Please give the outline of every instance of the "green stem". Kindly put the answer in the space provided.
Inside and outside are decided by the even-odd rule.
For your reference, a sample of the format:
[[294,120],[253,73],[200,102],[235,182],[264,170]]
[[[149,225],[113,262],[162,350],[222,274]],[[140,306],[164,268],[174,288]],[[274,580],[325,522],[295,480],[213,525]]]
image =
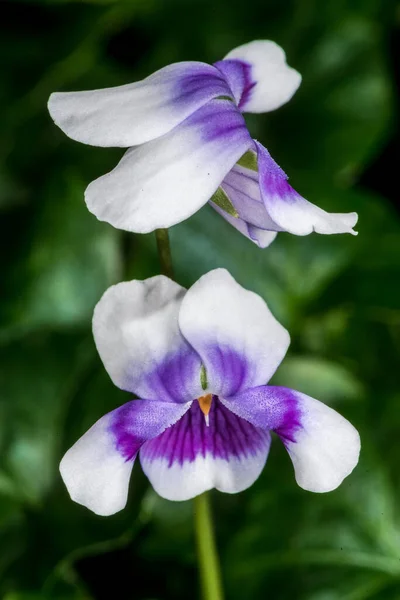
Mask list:
[[[199,567],[203,594],[203,600],[223,600],[223,596],[219,560],[215,542],[209,498],[206,492],[194,499],[194,515]],[[168,229],[157,229],[155,232],[160,263],[162,273],[174,280],[171,251],[169,239]]]
[[161,269],[162,274],[174,280],[174,274],[173,270],[171,250],[170,245],[168,229],[157,229],[155,232],[156,240]]
[[219,562],[212,523],[211,510],[207,491],[194,499],[194,509],[195,527],[201,580],[203,595],[203,600],[223,600],[223,594]]

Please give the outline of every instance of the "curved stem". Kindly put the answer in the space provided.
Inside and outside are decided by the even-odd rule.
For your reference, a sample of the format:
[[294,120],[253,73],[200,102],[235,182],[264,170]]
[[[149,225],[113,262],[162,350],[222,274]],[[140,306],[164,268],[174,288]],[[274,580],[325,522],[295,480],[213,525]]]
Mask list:
[[203,595],[203,600],[223,600],[223,594],[219,561],[214,534],[208,493],[206,492],[194,498],[194,511],[195,527],[200,573]]
[[[194,498],[194,514],[196,537],[200,575],[203,594],[203,600],[223,600],[223,596],[219,560],[215,542],[209,498],[207,492]],[[155,232],[158,252],[162,274],[174,279],[171,250],[169,239],[168,229],[157,229]]]
[[165,275],[171,279],[174,279],[171,250],[170,245],[168,229],[156,229],[155,234],[157,243],[157,247],[160,263],[161,271],[163,275]]

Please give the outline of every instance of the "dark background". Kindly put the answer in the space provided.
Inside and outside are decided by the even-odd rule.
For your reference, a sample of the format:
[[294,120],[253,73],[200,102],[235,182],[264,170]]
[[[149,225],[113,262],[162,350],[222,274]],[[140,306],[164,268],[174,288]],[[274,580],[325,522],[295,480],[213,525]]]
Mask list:
[[157,497],[136,465],[127,508],[121,514],[101,519],[69,500],[58,473],[58,463],[65,450],[104,413],[131,398],[112,385],[97,356],[89,325],[94,305],[108,285],[127,278],[145,278],[159,272],[153,236],[125,234],[97,221],[84,207],[83,192],[89,182],[112,168],[123,151],[88,147],[69,140],[52,123],[45,108],[52,91],[102,88],[138,80],[168,63],[183,60],[217,61],[236,46],[257,38],[275,40],[286,49],[289,63],[303,74],[303,84],[292,101],[274,113],[246,117],[253,136],[267,146],[299,192],[323,208],[337,212],[359,212],[358,237],[313,235],[303,238],[281,234],[269,249],[260,251],[207,207],[171,231],[174,262],[179,281],[188,286],[211,267],[226,266],[243,285],[261,294],[292,335],[292,346],[273,382],[301,390],[340,410],[361,432],[363,447],[360,464],[338,491],[317,496],[297,488],[288,455],[276,440],[265,470],[253,487],[238,495],[211,494],[227,599],[326,600],[398,600],[400,596],[400,377],[400,227],[397,207],[399,159],[398,110],[400,9],[394,2],[378,0],[233,0],[109,0],[18,2],[1,2],[0,35],[0,237],[1,243],[0,366],[0,597],[9,600],[77,600],[100,599],[181,600],[199,596],[191,503],[171,503]]

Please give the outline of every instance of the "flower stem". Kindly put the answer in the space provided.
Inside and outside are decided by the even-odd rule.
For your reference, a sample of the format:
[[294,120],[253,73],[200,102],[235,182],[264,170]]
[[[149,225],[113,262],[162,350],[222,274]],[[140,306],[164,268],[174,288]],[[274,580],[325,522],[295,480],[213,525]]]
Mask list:
[[[203,594],[203,600],[223,600],[223,596],[219,560],[215,542],[209,498],[206,492],[194,498],[194,515],[199,567]],[[162,273],[172,279],[174,279],[174,275],[168,229],[157,229],[155,232],[159,259]]]
[[165,275],[171,279],[174,279],[174,274],[173,270],[171,250],[170,245],[168,229],[156,229],[155,234],[157,243],[157,247],[161,269],[162,274]]
[[201,580],[203,595],[203,600],[223,600],[223,595],[220,570],[219,560],[215,542],[210,505],[209,500],[209,494],[206,492],[194,498],[194,509],[195,527]]

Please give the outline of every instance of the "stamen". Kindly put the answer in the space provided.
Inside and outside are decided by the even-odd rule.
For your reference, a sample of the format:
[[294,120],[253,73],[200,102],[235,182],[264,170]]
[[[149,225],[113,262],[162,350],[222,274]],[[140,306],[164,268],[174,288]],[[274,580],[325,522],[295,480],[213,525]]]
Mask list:
[[200,408],[203,413],[205,417],[206,426],[209,426],[209,413],[211,408],[212,398],[212,394],[207,394],[207,395],[199,397],[198,400]]

